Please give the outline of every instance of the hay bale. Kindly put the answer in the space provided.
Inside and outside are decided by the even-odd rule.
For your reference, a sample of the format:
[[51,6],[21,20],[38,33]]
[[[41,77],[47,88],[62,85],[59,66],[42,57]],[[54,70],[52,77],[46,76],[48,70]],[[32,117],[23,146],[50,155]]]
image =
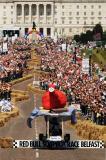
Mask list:
[[81,130],[77,130],[77,134],[81,137],[82,137],[82,131]]
[[10,116],[12,115],[8,114],[12,112],[2,112],[1,114],[0,112],[0,117],[7,116],[10,118],[12,117]]
[[19,109],[15,107],[11,113],[11,117],[14,117],[19,115]]
[[18,108],[15,107],[11,112],[4,112],[0,113],[0,127],[3,127],[5,124],[7,122],[11,119],[9,118],[15,117],[19,115],[19,111]]
[[10,137],[6,137],[8,138],[2,137],[4,138],[0,138],[0,147],[3,148],[12,148],[13,146],[13,139]]
[[102,127],[104,126],[101,126],[100,130],[102,134],[106,134],[106,126]]
[[3,121],[8,122],[10,118],[10,116],[5,114],[3,115],[2,116],[1,114],[0,119],[3,119]]
[[106,143],[106,134],[103,134],[103,135],[99,137],[99,139],[105,141]]
[[88,133],[90,134],[89,139],[90,140],[95,140],[97,136],[96,137],[96,133],[90,132],[92,133]]
[[27,87],[28,91],[36,92],[38,94],[44,94],[45,91],[40,89],[38,88],[40,87],[35,87],[31,84],[30,83]]
[[28,91],[15,90],[12,90],[12,94],[15,95],[21,95],[19,94],[24,95],[28,94]]
[[3,127],[5,124],[5,119],[1,118],[0,119],[0,127]]
[[12,98],[14,98],[16,102],[19,101],[25,100],[29,98],[29,95],[26,93],[21,94],[23,93],[12,93]]
[[13,117],[20,115],[19,114],[19,109],[16,107],[14,108],[13,109],[11,112],[7,112],[8,116]]
[[31,74],[28,75],[22,78],[14,80],[15,81],[10,82],[10,84],[14,85],[18,83],[22,82],[29,79],[33,77],[33,75]]
[[87,139],[89,139],[89,132],[86,131],[84,134],[84,138]]
[[89,132],[89,136],[88,139],[91,140],[93,136],[92,137],[92,133]]
[[91,122],[92,121],[84,120],[85,121],[78,120],[77,124],[75,126],[76,131],[77,129],[77,134],[82,137],[86,139],[95,140],[95,139],[100,140],[102,140],[100,138],[102,137],[103,140],[103,135],[106,134],[106,126],[103,126],[97,125]]
[[16,98],[15,96],[15,100],[16,102],[19,101],[25,100],[29,99],[29,95],[26,95],[18,94]]

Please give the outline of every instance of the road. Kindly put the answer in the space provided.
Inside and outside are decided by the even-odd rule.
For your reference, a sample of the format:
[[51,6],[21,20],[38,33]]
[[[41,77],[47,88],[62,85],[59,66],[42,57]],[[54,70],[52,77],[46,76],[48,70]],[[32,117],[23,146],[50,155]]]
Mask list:
[[[66,150],[43,150],[23,149],[1,149],[0,147],[0,160],[37,160],[35,159],[44,160],[105,160],[105,152],[106,150],[102,149],[86,149]],[[40,118],[35,121],[33,121],[33,128],[31,129],[28,128],[26,124],[26,120],[30,113],[34,107],[34,96],[31,92],[30,94],[30,99],[22,102],[17,102],[19,103],[15,105],[18,105],[20,111],[20,115],[19,116],[15,118],[10,120],[4,127],[0,128],[0,137],[11,137],[15,139],[33,139],[38,136],[39,133],[45,132],[45,124],[43,118]],[[21,83],[14,86],[14,89],[25,90],[26,90],[27,85],[32,82],[32,79]],[[74,129],[67,128],[67,126],[65,126],[66,128],[65,127],[66,132],[70,132],[71,136],[71,139],[78,139]],[[41,97],[37,95],[37,106],[40,106],[41,102]]]

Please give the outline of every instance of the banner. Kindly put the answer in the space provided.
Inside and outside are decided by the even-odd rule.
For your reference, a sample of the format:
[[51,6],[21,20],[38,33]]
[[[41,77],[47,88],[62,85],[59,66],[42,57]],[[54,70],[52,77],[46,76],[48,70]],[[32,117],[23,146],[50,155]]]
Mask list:
[[55,148],[62,149],[81,149],[79,148],[86,149],[92,149],[97,148],[95,149],[104,148],[104,141],[96,140],[82,140],[68,141],[68,142],[64,140],[62,141],[51,141],[45,140],[47,141],[31,140],[14,140],[13,144],[13,148],[27,148],[42,149],[50,149],[48,148],[57,149]]
[[6,42],[4,43],[3,44],[3,52],[7,52],[8,50],[8,43]]
[[66,51],[66,44],[62,44],[62,51]]
[[12,36],[12,43],[14,43],[16,38],[16,36]]
[[82,72],[86,74],[89,74],[89,66],[90,68],[89,63],[89,58],[84,58],[82,61]]

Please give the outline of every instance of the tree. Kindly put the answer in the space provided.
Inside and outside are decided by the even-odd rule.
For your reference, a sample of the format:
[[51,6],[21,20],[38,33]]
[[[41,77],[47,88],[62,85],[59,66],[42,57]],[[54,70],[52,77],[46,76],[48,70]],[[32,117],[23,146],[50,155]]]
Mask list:
[[94,40],[102,40],[103,36],[103,29],[101,25],[102,24],[96,24],[96,25],[93,29],[93,34]]
[[78,35],[74,35],[74,40],[77,42],[81,41],[80,40],[80,36]]
[[104,32],[103,33],[103,41],[106,41],[106,31]]
[[81,33],[80,37],[80,41],[84,44],[88,43],[87,42],[87,37],[85,33]]
[[86,32],[86,35],[87,41],[93,41],[93,32],[89,30]]

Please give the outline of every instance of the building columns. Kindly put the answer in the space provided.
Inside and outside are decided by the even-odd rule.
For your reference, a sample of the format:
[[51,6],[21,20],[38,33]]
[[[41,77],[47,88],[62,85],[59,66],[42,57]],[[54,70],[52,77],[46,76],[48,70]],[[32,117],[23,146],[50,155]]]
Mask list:
[[54,25],[54,4],[55,3],[51,4],[51,14],[52,22]]
[[[42,3],[43,7],[41,7],[41,11],[40,9],[39,6],[40,8],[40,3],[36,3],[35,6],[36,4],[36,15],[34,15],[34,19],[36,20],[34,20],[38,28],[43,28],[44,34],[46,37],[47,35],[47,28],[50,28],[51,30],[51,37],[55,36],[54,35],[54,30],[53,26],[54,20],[54,3],[48,4],[49,5],[51,5],[51,11],[50,10],[48,7],[47,9],[47,4]],[[17,15],[17,4],[14,6],[16,11],[15,15],[14,16],[14,20],[16,24],[18,22],[21,26],[22,24],[24,29],[24,25],[27,24],[28,27],[31,27],[32,19],[33,15],[32,17],[32,11],[33,7],[32,9],[33,2],[32,4],[28,3],[23,3],[18,5],[21,5],[22,10],[22,14],[18,16]],[[29,14],[26,12],[28,12],[27,9],[25,11],[26,6],[25,8],[25,5],[29,5],[26,7],[29,8]],[[49,13],[47,17],[47,12],[51,12],[51,13],[50,16]],[[43,12],[44,13],[40,16],[40,12]],[[47,25],[47,18],[48,16],[48,22],[49,22]],[[40,21],[42,22],[40,25]],[[40,11],[39,13],[39,9]],[[41,17],[41,21],[40,19]]]
[[17,21],[17,5],[18,4],[14,5],[15,14],[14,15],[14,22],[16,25]]
[[51,37],[54,38],[54,29],[55,28],[51,27]]
[[37,25],[39,22],[39,5],[40,4],[36,5],[37,13],[36,11],[37,21]]
[[46,25],[46,16],[47,18],[46,9],[46,4],[44,4],[44,22]]
[[22,4],[22,23],[24,24],[25,17],[23,16],[25,16],[24,13],[24,4]]
[[32,6],[33,5],[29,4],[29,22],[31,25],[32,21]]
[[44,28],[44,35],[46,38],[47,34],[47,28]]

